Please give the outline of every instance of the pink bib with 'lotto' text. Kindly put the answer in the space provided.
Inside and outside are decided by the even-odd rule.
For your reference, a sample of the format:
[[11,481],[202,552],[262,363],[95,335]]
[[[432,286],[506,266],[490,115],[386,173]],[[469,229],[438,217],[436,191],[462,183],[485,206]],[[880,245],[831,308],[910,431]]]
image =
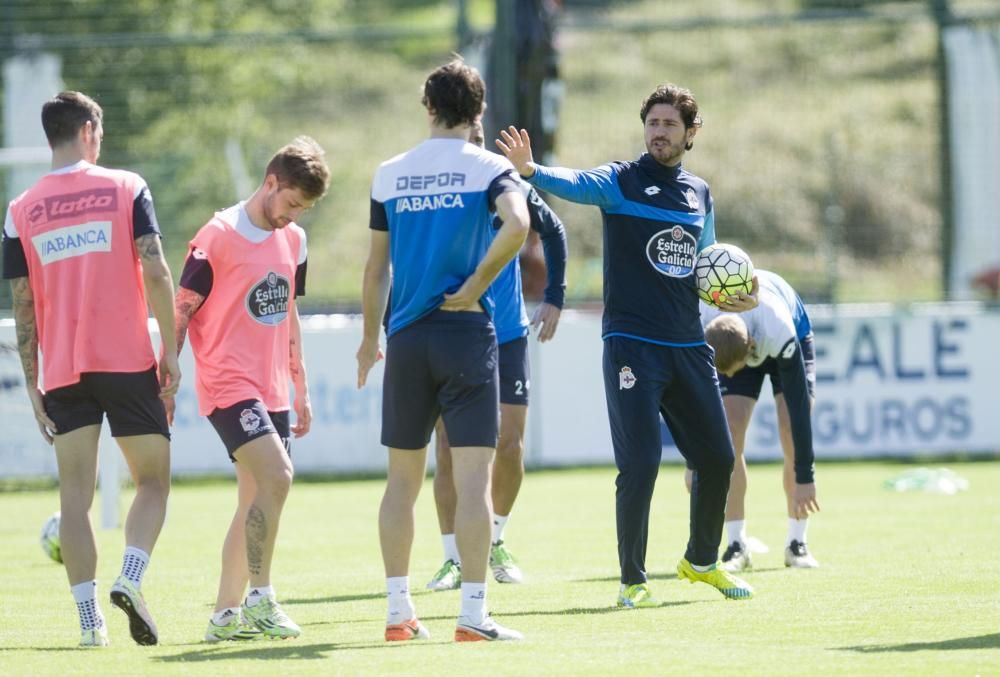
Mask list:
[[82,163],[79,170],[48,174],[10,204],[13,223],[25,251],[36,316],[43,371],[43,388],[49,390],[77,383],[82,372],[140,372],[156,364],[147,325],[148,316],[141,267],[133,236],[133,201],[146,183],[134,173]]

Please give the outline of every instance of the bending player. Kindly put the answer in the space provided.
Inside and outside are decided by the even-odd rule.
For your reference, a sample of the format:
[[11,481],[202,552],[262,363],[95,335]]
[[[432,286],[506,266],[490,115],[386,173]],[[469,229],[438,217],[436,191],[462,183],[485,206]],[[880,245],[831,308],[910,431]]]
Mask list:
[[[489,563],[496,581],[502,583],[521,583],[523,574],[504,542],[504,531],[524,477],[523,455],[530,382],[528,347],[529,322],[522,293],[520,266],[516,256],[501,272],[491,287],[497,305],[494,317],[499,353],[500,407],[500,432],[492,472],[491,491],[493,507],[493,524]],[[526,198],[531,220],[531,228],[538,232],[543,246],[548,280],[543,301],[534,312],[530,325],[536,327],[538,340],[544,343],[552,338],[556,330],[564,301],[567,252],[565,230],[558,217],[530,185],[522,181],[520,185]],[[436,427],[436,464],[434,491],[445,561],[426,587],[432,590],[458,589],[461,584],[461,561],[454,535],[456,496],[451,464],[451,453],[444,425],[439,418]],[[484,138],[481,122],[473,126],[470,142],[483,148]]]
[[[820,565],[807,549],[806,534],[808,515],[819,510],[814,479],[814,456],[810,414],[815,388],[815,354],[810,321],[800,298],[789,284],[775,273],[758,269],[759,303],[757,308],[738,314],[724,312],[713,306],[702,304],[702,318],[708,343],[713,347],[726,414],[735,449],[736,458],[727,501],[725,526],[729,543],[722,557],[722,566],[731,572],[751,567],[751,555],[746,542],[745,499],[748,481],[744,452],[747,429],[765,377],[769,377],[776,405],[780,441],[784,456],[783,480],[789,524],[784,559],[787,567],[812,568]],[[691,471],[687,470],[689,488]]]
[[[271,581],[271,565],[280,517],[294,475],[289,453],[290,433],[302,438],[310,429],[311,415],[296,298],[305,293],[307,244],[305,232],[294,221],[324,195],[330,179],[322,148],[309,137],[299,137],[276,153],[266,168],[264,181],[249,199],[216,214],[193,238],[176,297],[176,339],[179,350],[190,328],[200,414],[207,416],[222,440],[235,467],[238,487],[238,506],[223,545],[221,574],[215,609],[205,634],[206,642],[253,639],[260,635],[281,638],[297,637],[301,630],[278,605]],[[295,425],[289,425],[289,379],[294,386]],[[251,590],[240,606],[248,580]]]

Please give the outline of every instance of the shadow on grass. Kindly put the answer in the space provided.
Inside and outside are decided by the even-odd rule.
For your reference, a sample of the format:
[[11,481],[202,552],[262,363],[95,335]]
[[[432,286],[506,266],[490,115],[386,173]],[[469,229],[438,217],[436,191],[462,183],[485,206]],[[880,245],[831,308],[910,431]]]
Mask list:
[[[626,613],[630,611],[613,605],[604,605],[596,607],[577,607],[562,609],[532,610],[507,610],[497,611],[498,619],[513,617],[590,615],[613,613]],[[346,623],[354,624],[359,623],[372,622],[371,618],[343,618],[330,621],[319,621],[302,625],[306,626],[331,625]],[[705,603],[702,599],[681,601],[662,602],[657,608],[666,608]],[[427,615],[419,614],[421,621],[440,621],[455,620],[455,615]]]
[[329,603],[359,601],[378,599],[385,599],[386,593],[382,592],[380,593],[367,593],[348,595],[334,595],[322,597],[315,597],[284,599],[280,600],[282,604],[310,604]]
[[916,642],[897,644],[865,645],[833,648],[833,650],[864,653],[903,652],[961,650],[992,649],[1000,649],[1000,633],[983,635],[928,642]]
[[[574,583],[593,583],[598,582],[619,584],[620,580],[620,576],[616,575],[591,578],[570,579]],[[672,580],[678,578],[676,573],[664,573],[660,574],[647,574],[648,581],[667,580]]]
[[345,650],[394,648],[398,645],[383,642],[361,643],[325,643],[303,644],[292,641],[276,645],[274,642],[261,640],[232,651],[231,646],[224,647],[216,646],[202,648],[166,656],[153,656],[150,660],[163,663],[178,663],[222,660],[227,661],[245,659],[283,660],[288,659],[327,659],[331,652]]
[[[742,572],[738,572],[737,576],[751,576],[755,574],[770,573],[787,570],[787,568],[782,566],[776,566],[774,567],[756,567]],[[596,582],[615,583],[620,583],[620,576],[606,576],[603,577],[572,579],[571,582],[576,583],[592,583]],[[655,573],[646,575],[649,581],[656,581],[675,580],[679,578],[676,573]]]
[[[626,609],[615,606],[601,606],[599,607],[578,607],[559,610],[540,610],[518,611],[509,611],[497,614],[502,617],[535,616],[555,616],[578,615],[591,615],[613,613],[626,613],[637,610]],[[699,601],[673,601],[669,602],[661,602],[658,607],[650,607],[653,608],[663,608],[683,606],[693,604],[702,603]]]

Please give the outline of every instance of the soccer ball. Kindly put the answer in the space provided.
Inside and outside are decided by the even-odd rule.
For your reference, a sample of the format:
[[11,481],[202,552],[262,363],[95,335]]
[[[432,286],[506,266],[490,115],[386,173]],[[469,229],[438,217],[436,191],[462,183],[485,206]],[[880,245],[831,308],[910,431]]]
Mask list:
[[41,531],[40,538],[40,545],[47,556],[56,562],[62,563],[60,539],[59,535],[60,523],[60,512],[57,511],[47,519]]
[[754,268],[749,256],[741,249],[733,245],[717,243],[707,247],[700,252],[695,265],[695,278],[699,297],[708,304],[717,306],[726,301],[729,296],[751,291]]

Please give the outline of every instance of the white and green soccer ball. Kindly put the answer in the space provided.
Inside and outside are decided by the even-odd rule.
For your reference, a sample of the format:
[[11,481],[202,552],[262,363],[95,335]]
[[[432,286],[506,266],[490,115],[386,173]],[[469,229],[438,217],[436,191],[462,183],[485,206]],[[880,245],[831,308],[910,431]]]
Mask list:
[[40,545],[47,556],[56,562],[62,563],[60,539],[59,535],[60,525],[60,512],[57,511],[47,519],[42,528],[40,536]]
[[697,259],[694,272],[698,295],[707,304],[717,306],[727,300],[731,296],[751,291],[754,268],[750,258],[742,249],[730,244],[716,243],[707,247],[700,252]]

